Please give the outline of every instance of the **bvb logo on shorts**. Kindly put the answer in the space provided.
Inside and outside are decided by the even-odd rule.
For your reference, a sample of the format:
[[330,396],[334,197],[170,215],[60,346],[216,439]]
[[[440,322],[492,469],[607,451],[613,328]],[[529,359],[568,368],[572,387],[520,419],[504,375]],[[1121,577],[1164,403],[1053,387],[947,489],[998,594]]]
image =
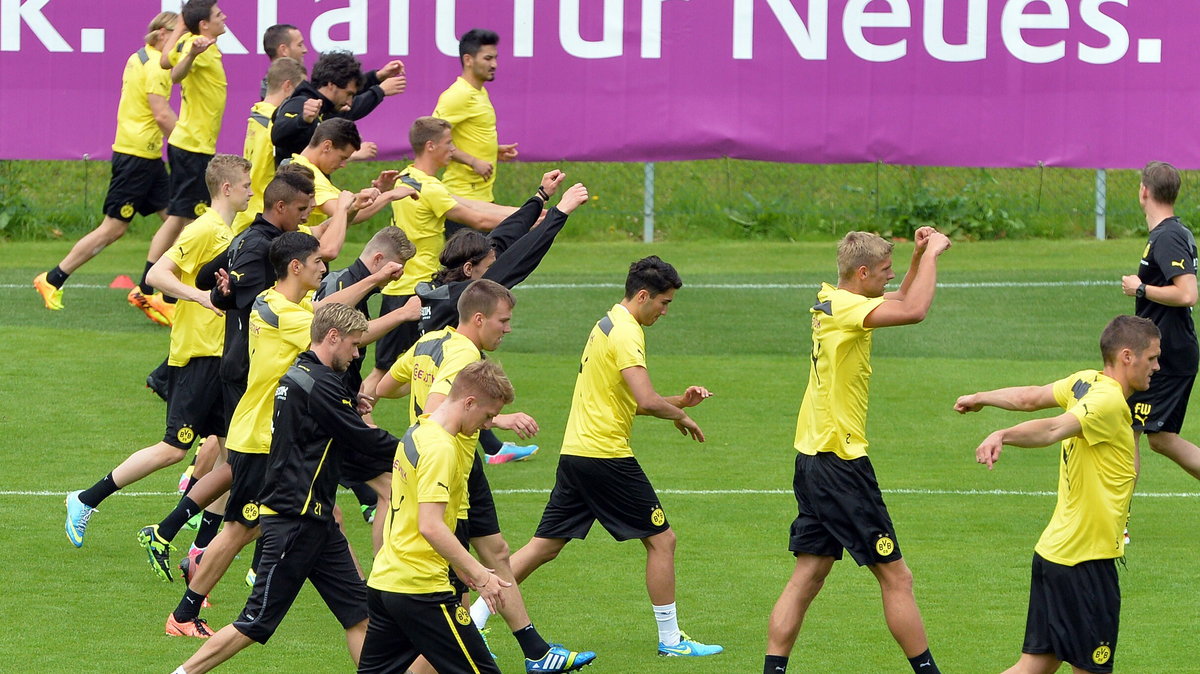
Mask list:
[[194,214],[198,217],[202,215],[208,209],[207,204],[202,202],[198,202],[194,208]]
[[457,607],[455,616],[458,623],[465,626],[471,624],[471,617],[469,611],[461,605]]
[[134,207],[132,203],[126,203],[121,207],[120,212],[121,217],[126,218],[132,218],[134,214]]
[[1110,646],[1105,643],[1103,643],[1093,651],[1092,657],[1095,664],[1100,665],[1106,664],[1111,659],[1112,653]]
[[243,519],[249,522],[256,521],[259,517],[259,509],[257,504],[253,503],[247,503],[243,508],[242,513]]
[[878,539],[875,546],[877,554],[882,557],[886,557],[892,554],[895,549],[895,542],[889,537],[885,535]]
[[650,520],[653,526],[662,526],[665,522],[665,514],[662,508],[656,506],[652,511]]
[[195,434],[192,428],[186,426],[179,429],[177,433],[177,438],[181,443],[189,444],[193,442],[195,438]]

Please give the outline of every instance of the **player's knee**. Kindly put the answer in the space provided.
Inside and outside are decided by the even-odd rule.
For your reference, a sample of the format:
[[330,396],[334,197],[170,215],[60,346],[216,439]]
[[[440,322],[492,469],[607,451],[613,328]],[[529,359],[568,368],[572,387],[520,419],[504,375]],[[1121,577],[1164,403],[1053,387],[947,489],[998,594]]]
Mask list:
[[902,561],[881,566],[881,572],[878,576],[881,587],[886,591],[912,593],[914,584],[913,573]]
[[105,245],[111,244],[123,236],[127,231],[130,223],[113,217],[105,217],[100,227]]
[[[502,562],[507,564],[510,560],[510,549],[506,540],[501,535],[496,535],[480,539],[476,547],[479,552],[481,557],[485,557],[490,563]],[[473,540],[473,544],[477,543]]]
[[660,533],[645,539],[646,548],[654,553],[665,554],[673,554],[676,548],[677,538],[673,529],[670,528]]

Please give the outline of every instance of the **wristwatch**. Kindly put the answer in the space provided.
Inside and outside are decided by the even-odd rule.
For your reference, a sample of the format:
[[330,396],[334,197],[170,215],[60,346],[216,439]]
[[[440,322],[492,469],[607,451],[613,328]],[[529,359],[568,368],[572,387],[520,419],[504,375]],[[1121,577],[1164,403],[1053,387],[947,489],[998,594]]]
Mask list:
[[1136,290],[1135,293],[1136,298],[1145,298],[1146,292],[1146,284],[1142,282]]

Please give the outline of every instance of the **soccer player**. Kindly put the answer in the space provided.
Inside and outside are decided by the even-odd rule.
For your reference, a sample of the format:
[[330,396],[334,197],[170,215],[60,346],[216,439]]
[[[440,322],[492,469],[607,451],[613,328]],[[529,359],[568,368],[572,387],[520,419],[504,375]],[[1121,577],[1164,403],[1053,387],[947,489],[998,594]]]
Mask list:
[[[168,139],[168,159],[170,166],[170,196],[166,221],[153,238],[146,268],[172,245],[184,226],[202,214],[209,204],[209,195],[205,188],[205,168],[214,155],[226,101],[226,79],[221,53],[216,45],[217,38],[226,31],[226,16],[214,0],[188,0],[181,11],[182,20],[168,40],[159,64],[170,71],[171,82],[181,83],[182,99],[179,119]],[[141,286],[130,293],[128,302],[144,311],[154,321],[172,321],[173,307],[169,304],[157,305],[147,298],[150,286],[144,279]]]
[[1181,181],[1179,172],[1169,163],[1153,161],[1143,169],[1138,197],[1149,229],[1149,238],[1136,275],[1125,275],[1122,280],[1124,294],[1135,298],[1135,313],[1154,322],[1162,336],[1161,370],[1154,376],[1149,389],[1135,392],[1129,399],[1136,441],[1140,444],[1140,435],[1147,434],[1150,448],[1176,462],[1193,477],[1200,479],[1200,448],[1180,435],[1200,359],[1192,311],[1197,302],[1197,247],[1192,233],[1173,212]]
[[354,122],[340,118],[333,118],[321,123],[312,134],[309,144],[302,152],[291,157],[291,162],[306,167],[314,172],[315,205],[305,224],[322,242],[321,253],[326,262],[336,258],[344,245],[346,228],[350,225],[365,221],[393,202],[408,198],[419,199],[418,190],[407,184],[396,185],[398,173],[394,171],[383,171],[374,183],[380,187],[367,187],[356,194],[354,203],[344,217],[338,216],[335,206],[341,191],[331,181],[332,174],[344,166],[352,154],[361,147],[362,141]]
[[270,138],[271,119],[279,104],[288,98],[297,86],[305,80],[306,72],[299,61],[286,57],[274,59],[264,79],[266,84],[265,97],[253,105],[248,119],[243,155],[253,166],[251,174],[255,196],[248,207],[235,221],[233,227],[236,234],[247,228],[257,215],[263,212],[263,197],[267,185],[275,175],[274,147]]
[[796,557],[795,567],[770,616],[764,673],[784,672],[806,612],[844,548],[859,565],[869,568],[880,584],[886,623],[916,673],[935,674],[939,671],[929,651],[926,633],[914,596],[912,574],[903,559],[898,540],[867,454],[866,421],[873,333],[876,328],[917,324],[926,318],[935,293],[937,257],[950,247],[950,240],[930,227],[921,227],[914,235],[916,244],[909,268],[898,290],[885,293],[887,283],[896,276],[892,269],[892,243],[872,233],[850,232],[839,242],[837,258],[839,277],[837,288],[823,283],[812,309],[812,346],[809,379],[797,420],[794,490],[799,512],[791,526],[789,549]]
[[[414,162],[400,173],[398,181],[417,190],[421,198],[414,200],[397,200],[392,203],[393,223],[401,228],[416,247],[416,254],[409,263],[404,277],[384,289],[381,305],[381,316],[405,306],[415,294],[415,284],[430,280],[438,267],[438,257],[445,243],[445,222],[450,218],[479,229],[492,230],[505,218],[516,212],[515,208],[494,206],[488,211],[478,210],[457,200],[435,174],[448,165],[454,148],[449,122],[432,117],[421,117],[414,121],[409,133],[410,144],[414,152]],[[368,387],[375,388],[399,355],[412,346],[420,335],[419,326],[410,323],[385,335],[376,346],[375,368],[365,381]]]
[[[288,24],[277,24],[267,28],[262,37],[263,48],[272,66],[278,59],[285,58],[293,59],[303,67],[304,59],[308,51],[303,34],[296,26]],[[268,77],[264,77],[260,90],[260,100],[266,99],[270,89]]]
[[[511,289],[531,274],[548,251],[570,215],[577,207],[587,202],[588,196],[586,188],[578,183],[568,189],[556,207],[550,208],[540,225],[533,227],[541,216],[550,196],[556,193],[565,176],[561,171],[553,170],[544,175],[536,193],[487,236],[470,229],[462,229],[449,238],[440,256],[442,267],[430,282],[418,284],[415,290],[422,303],[422,332],[429,332],[447,327],[457,319],[457,302],[463,291],[472,281],[485,277]],[[480,432],[480,442],[490,464],[526,460],[538,450],[538,445],[518,445],[512,442],[503,442],[489,429]]]
[[[124,68],[111,166],[112,174],[103,209],[104,218],[98,227],[80,239],[56,267],[35,277],[33,283],[48,310],[63,309],[62,288],[69,276],[109,245],[124,235],[135,213],[145,216],[155,212],[165,221],[169,190],[169,179],[162,157],[162,138],[170,135],[178,119],[168,104],[172,85],[169,75],[159,66],[160,52],[179,19],[175,12],[162,12],[149,23],[143,47],[129,57]],[[161,307],[163,299],[146,286],[143,272],[142,283],[149,303]],[[157,311],[147,314],[154,320]]]
[[398,440],[382,429],[369,427],[358,414],[354,392],[346,388],[343,373],[357,355],[361,339],[368,325],[364,316],[345,304],[327,303],[316,309],[310,327],[311,347],[297,358],[274,390],[273,437],[258,511],[264,551],[252,593],[237,620],[219,631],[175,672],[194,674],[209,671],[253,643],[267,643],[308,579],[344,628],[352,660],[357,665],[367,629],[367,594],[347,541],[333,517],[343,447],[391,459],[397,452]]
[[[441,674],[497,674],[501,673],[447,577],[455,573],[496,609],[506,602],[515,587],[473,557],[453,532],[458,511],[467,503],[466,476],[472,464],[478,430],[489,427],[504,406],[514,399],[513,387],[497,363],[477,360],[460,369],[442,404],[433,412],[421,415],[405,434],[396,457],[393,503],[399,504],[387,516],[387,543],[378,555],[367,584],[370,621],[359,667],[360,674],[403,672],[422,654]],[[532,669],[526,671],[568,671]]]
[[[225,312],[223,350],[220,365],[224,426],[228,428],[238,403],[246,390],[249,367],[249,333],[250,313],[256,297],[274,284],[276,275],[269,258],[269,245],[285,232],[294,231],[306,219],[311,206],[313,187],[310,171],[298,167],[280,171],[267,187],[265,201],[271,205],[267,212],[257,215],[253,224],[233,239],[229,247],[201,270],[201,277],[211,277],[223,270],[228,282],[221,287],[213,286],[209,297],[214,306]],[[192,570],[190,566],[216,534],[224,511],[218,498],[228,490],[232,476],[228,463],[223,463],[191,485],[172,512],[157,524],[142,528],[140,539],[155,562],[154,569],[163,580],[172,580],[169,562],[170,543],[187,522],[201,511],[205,511],[198,533],[181,568],[187,581]]]
[[[494,351],[509,331],[515,299],[508,289],[490,280],[472,282],[463,292],[458,302],[459,318],[458,325],[426,334],[397,361],[378,387],[379,397],[399,397],[409,394],[410,422],[417,423],[420,415],[435,412],[443,404],[456,378],[465,367],[484,358],[483,352]],[[509,547],[501,533],[493,497],[480,458],[476,452],[467,475],[468,507],[452,513],[458,518],[456,534],[475,548],[485,566],[507,582],[514,582],[509,556]],[[596,658],[593,652],[574,653],[562,647],[551,647],[533,627],[518,587],[506,595],[502,614],[523,650],[528,671],[572,671]],[[523,438],[537,434],[538,426],[532,417],[520,412],[496,416],[490,425],[513,431]],[[395,484],[393,479],[392,502],[399,505]],[[470,435],[472,452],[479,433]],[[451,580],[462,595],[468,589]],[[389,537],[385,529],[385,547]]]
[[196,288],[196,277],[202,266],[226,248],[232,238],[231,223],[236,212],[245,208],[250,198],[249,165],[243,158],[232,155],[218,155],[207,165],[206,178],[213,206],[184,231],[163,257],[151,268],[148,277],[155,286],[183,301],[178,305],[176,319],[172,325],[168,363],[170,370],[166,433],[161,441],[134,453],[90,488],[67,494],[66,535],[74,546],[82,547],[88,523],[95,509],[111,494],[162,468],[173,465],[183,459],[197,437],[225,436],[219,370],[224,334],[220,311],[213,306],[208,293]]
[[[309,346],[314,303],[307,296],[319,286],[326,267],[319,253],[319,242],[309,234],[290,232],[282,235],[271,244],[269,256],[278,281],[256,299],[250,317],[250,368],[246,391],[233,414],[227,446],[230,452],[228,462],[232,475],[224,527],[208,546],[200,563],[189,580],[184,596],[166,622],[165,631],[168,635],[207,638],[212,632],[199,614],[203,599],[220,579],[238,552],[259,535],[259,495],[263,487],[273,431],[271,402],[278,383],[299,354]],[[402,266],[392,263],[365,282],[326,300],[356,302],[370,285],[379,285],[399,276]],[[369,324],[361,342],[368,343],[374,339]]]
[[1129,429],[1132,420],[1127,397],[1149,388],[1161,353],[1159,331],[1150,319],[1119,315],[1108,324],[1100,337],[1103,371],[1083,370],[1047,385],[1006,388],[959,397],[953,408],[960,413],[975,412],[986,406],[1028,412],[1054,408],[1066,410],[1057,416],[1033,420],[989,434],[976,450],[976,461],[992,469],[1005,446],[1043,447],[1062,442],[1056,509],[1035,547],[1025,638],[1018,663],[1006,671],[1013,674],[1049,674],[1057,671],[1065,660],[1075,672],[1112,672],[1116,652],[1121,599],[1115,562],[1124,556],[1124,530],[1136,482],[1135,443]]
[[[570,540],[584,538],[596,520],[618,541],[640,539],[647,552],[646,583],[659,633],[658,654],[666,656],[706,656],[720,653],[724,648],[694,641],[679,628],[676,609],[674,556],[676,537],[650,481],[637,462],[629,442],[635,413],[671,420],[680,432],[702,443],[705,434],[684,410],[699,404],[711,394],[701,386],[689,386],[681,396],[662,397],[655,391],[646,368],[644,330],[666,314],[682,282],[674,267],[654,255],[632,263],[627,276],[624,297],[593,328],[584,347],[552,493],[533,538],[512,556],[511,563],[516,581],[521,582],[542,565],[554,559]],[[477,603],[471,609],[478,626],[487,621],[487,607]]]
[[347,51],[333,51],[323,54],[314,65],[310,81],[300,85],[278,109],[273,119],[271,135],[275,148],[275,159],[277,163],[303,151],[319,124],[330,118],[361,119],[375,109],[386,97],[402,93],[407,86],[403,63],[397,60],[391,61],[382,69],[363,74],[360,62]]
[[[516,143],[502,145],[498,143],[495,111],[484,83],[494,81],[497,67],[497,47],[500,37],[493,31],[473,28],[462,36],[459,45],[461,76],[439,96],[433,116],[447,121],[453,126],[452,135],[455,149],[452,155],[453,162],[446,169],[443,181],[454,195],[484,202],[494,202],[493,187],[496,177],[496,161],[511,161],[517,157]],[[454,223],[448,234],[462,225]]]
[[[403,265],[413,256],[415,249],[401,229],[386,225],[367,243],[359,257],[350,267],[328,273],[314,297],[319,300],[362,281],[378,271],[389,261]],[[365,502],[360,490],[354,490],[360,502],[382,513],[388,511],[390,495],[390,480],[386,479],[392,468],[392,457],[372,457],[349,449],[345,454],[342,473],[346,484],[352,487],[358,484],[367,484],[366,493],[375,498]],[[375,390],[364,391],[361,370],[366,355],[360,353],[346,370],[344,375],[347,387],[374,404]],[[406,310],[391,312],[385,316],[380,331],[393,330],[397,322],[413,321],[420,316],[420,303],[414,300]],[[372,526],[373,551],[377,553],[382,543],[384,517],[367,520]],[[356,309],[369,318],[368,299],[380,291],[374,286],[357,304]]]

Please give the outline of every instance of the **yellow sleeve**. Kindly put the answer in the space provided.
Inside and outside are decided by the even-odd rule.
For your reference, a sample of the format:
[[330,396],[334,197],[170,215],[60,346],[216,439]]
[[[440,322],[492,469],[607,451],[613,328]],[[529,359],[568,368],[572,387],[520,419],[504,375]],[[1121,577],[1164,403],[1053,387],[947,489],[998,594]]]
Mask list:
[[299,305],[294,305],[291,310],[281,313],[279,317],[279,334],[281,340],[302,351],[308,349],[311,343],[311,330],[313,314],[310,303],[306,309],[304,301]]
[[862,298],[857,302],[842,304],[835,299],[834,312],[835,318],[840,316],[839,323],[844,326],[852,326],[858,329],[867,329],[863,326],[866,317],[876,308],[886,301],[883,297],[877,298]]
[[1123,408],[1127,409],[1127,402],[1105,391],[1094,389],[1085,395],[1068,411],[1077,417],[1081,426],[1081,435],[1089,445],[1095,447],[1105,444],[1113,443],[1117,433],[1130,434],[1130,429],[1124,422]]
[[430,395],[437,393],[448,396],[455,378],[466,366],[479,359],[478,355],[473,353],[466,349],[456,349],[452,352],[447,353],[438,371],[430,390]]
[[412,379],[414,361],[415,343],[403,354],[395,361],[389,371],[389,375],[396,381],[402,383],[411,383]]
[[619,371],[632,367],[646,367],[644,340],[644,334],[631,326],[620,324],[616,324],[609,334],[610,343],[613,349],[616,366]]
[[449,191],[441,184],[427,184],[423,188],[420,194],[420,202],[429,208],[437,218],[441,219],[443,215],[456,206],[458,202],[454,200]]
[[[171,50],[168,56],[170,64],[173,66],[177,65],[183,58],[185,51],[190,50],[190,45],[194,37],[190,34],[185,34],[179,38],[179,39]],[[169,71],[166,71],[169,77]]]
[[1078,380],[1077,375],[1073,375],[1054,382],[1053,387],[1053,394],[1056,402],[1062,409],[1068,409],[1074,399],[1073,392],[1074,382]]
[[170,77],[170,71],[161,68],[157,59],[152,58],[143,65],[143,69],[146,93],[158,95],[169,99],[171,93],[172,83]]
[[448,503],[450,499],[449,485],[462,478],[455,475],[457,467],[455,449],[450,442],[443,443],[440,438],[437,442],[417,449],[420,456],[419,465],[416,469],[416,489],[417,503]]
[[336,200],[340,195],[341,191],[331,183],[331,181],[322,174],[317,174],[315,182],[315,191],[314,200],[318,207],[319,207],[331,200]]
[[215,229],[202,220],[198,220],[183,229],[173,245],[166,254],[179,268],[185,274],[196,273],[207,260],[203,259],[205,252],[210,249],[211,241],[215,234]]
[[463,91],[456,87],[452,87],[443,93],[439,98],[432,116],[445,120],[455,125],[471,116],[470,111],[469,100]]

